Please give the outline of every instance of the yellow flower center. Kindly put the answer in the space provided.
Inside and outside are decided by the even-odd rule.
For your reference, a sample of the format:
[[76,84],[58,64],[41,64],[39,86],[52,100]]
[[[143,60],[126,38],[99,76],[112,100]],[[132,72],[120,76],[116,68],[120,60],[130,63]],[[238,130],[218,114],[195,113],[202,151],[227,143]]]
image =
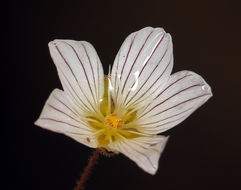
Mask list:
[[105,117],[105,125],[109,127],[111,129],[120,129],[123,125],[124,121],[122,120],[124,119],[118,118],[117,114],[111,114]]
[[109,150],[107,146],[111,143],[125,139],[135,138],[141,136],[135,124],[136,115],[137,111],[134,111],[132,107],[127,110],[123,109],[116,109],[116,106],[113,101],[108,92],[108,79],[106,76],[105,81],[105,89],[103,97],[99,104],[99,113],[89,113],[86,115],[87,121],[89,125],[93,130],[97,140],[98,144],[98,148],[103,148]]

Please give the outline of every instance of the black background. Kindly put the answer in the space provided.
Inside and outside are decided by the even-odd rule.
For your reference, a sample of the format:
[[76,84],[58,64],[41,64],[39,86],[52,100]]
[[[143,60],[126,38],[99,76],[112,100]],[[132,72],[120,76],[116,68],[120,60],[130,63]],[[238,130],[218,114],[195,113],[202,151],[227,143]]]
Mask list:
[[33,124],[38,117],[47,98],[54,88],[62,88],[48,51],[47,43],[54,39],[64,39],[85,40],[91,42],[96,49],[107,73],[108,65],[112,63],[121,44],[127,35],[146,26],[162,27],[173,36],[175,62],[173,72],[186,69],[194,71],[203,76],[213,89],[214,96],[202,107],[181,124],[166,133],[170,139],[160,160],[158,173],[154,176],[145,173],[135,165],[132,161],[121,155],[111,158],[101,157],[86,185],[86,189],[98,189],[111,190],[116,189],[134,190],[152,190],[157,189],[166,190],[241,189],[241,125],[240,121],[241,113],[241,84],[240,47],[241,43],[240,6],[237,1],[220,1],[216,0],[188,1],[175,0],[155,1],[102,1],[61,0],[57,1],[17,1],[10,4],[11,9],[5,19],[11,31],[11,37],[8,44],[11,48],[5,48],[10,55],[4,65],[9,67],[1,73],[6,78],[2,83],[8,89],[1,94],[8,96],[3,99],[6,108],[2,134],[6,134],[3,145],[7,150],[6,185],[5,189],[64,190],[73,189],[78,178],[93,150],[63,135],[54,133],[41,129]]

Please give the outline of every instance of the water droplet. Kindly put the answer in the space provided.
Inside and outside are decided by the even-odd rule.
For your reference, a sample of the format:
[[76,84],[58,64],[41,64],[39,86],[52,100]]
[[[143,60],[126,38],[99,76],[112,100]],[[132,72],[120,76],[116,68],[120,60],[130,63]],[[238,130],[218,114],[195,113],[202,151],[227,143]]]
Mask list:
[[202,88],[202,90],[207,91],[208,89],[209,88],[205,85],[203,85]]

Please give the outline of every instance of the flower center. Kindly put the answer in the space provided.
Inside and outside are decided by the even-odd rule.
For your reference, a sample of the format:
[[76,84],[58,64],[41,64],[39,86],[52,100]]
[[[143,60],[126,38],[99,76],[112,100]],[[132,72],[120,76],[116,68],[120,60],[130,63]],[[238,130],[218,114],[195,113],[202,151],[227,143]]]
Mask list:
[[111,96],[108,86],[108,77],[105,77],[105,82],[104,93],[103,97],[99,103],[99,114],[93,113],[89,113],[85,116],[90,127],[92,128],[98,143],[98,148],[105,148],[109,152],[108,145],[111,143],[128,139],[136,138],[142,135],[138,130],[138,126],[135,123],[137,111],[132,108],[125,109],[120,107],[121,106],[116,105]]
[[105,125],[111,129],[119,129],[123,126],[124,122],[123,119],[119,118],[118,118],[117,114],[111,114],[105,117]]

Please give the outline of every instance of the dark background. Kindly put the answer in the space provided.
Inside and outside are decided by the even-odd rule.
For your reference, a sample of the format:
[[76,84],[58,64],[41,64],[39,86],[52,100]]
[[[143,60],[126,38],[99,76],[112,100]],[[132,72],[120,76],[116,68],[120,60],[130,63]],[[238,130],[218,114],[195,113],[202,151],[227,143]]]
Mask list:
[[217,0],[187,1],[176,0],[154,1],[102,1],[61,0],[57,1],[13,1],[5,19],[10,30],[11,37],[6,48],[8,59],[3,65],[8,67],[1,74],[6,78],[2,83],[8,89],[1,94],[8,96],[3,99],[3,105],[6,106],[2,134],[6,137],[3,145],[7,151],[7,169],[5,175],[6,189],[45,190],[72,190],[93,150],[63,135],[41,129],[33,124],[38,117],[46,100],[53,88],[62,88],[48,51],[47,43],[55,38],[82,40],[90,41],[96,49],[107,73],[108,65],[112,63],[121,44],[127,35],[146,26],[162,27],[173,36],[175,62],[173,72],[186,69],[194,71],[203,76],[213,89],[214,96],[203,106],[182,123],[165,134],[171,137],[161,158],[158,173],[154,176],[145,173],[127,158],[121,155],[111,158],[101,157],[86,185],[86,189],[92,189],[116,190],[120,189],[131,190],[135,189],[142,190],[166,190],[241,189],[241,125],[240,121],[241,113],[241,84],[240,48],[241,42],[241,23],[240,6],[238,1],[221,1]]

